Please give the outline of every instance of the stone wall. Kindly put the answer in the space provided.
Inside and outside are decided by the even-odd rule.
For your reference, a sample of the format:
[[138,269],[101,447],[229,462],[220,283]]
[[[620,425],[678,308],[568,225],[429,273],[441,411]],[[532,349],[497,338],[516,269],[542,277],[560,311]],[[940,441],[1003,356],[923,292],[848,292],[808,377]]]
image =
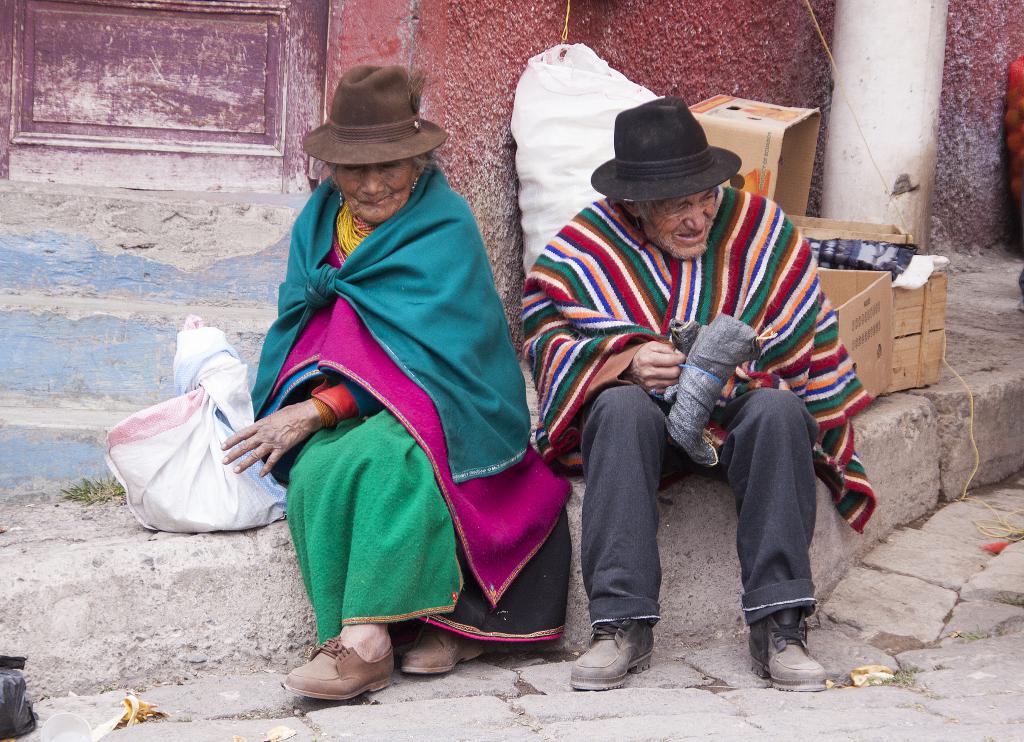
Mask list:
[[1020,246],[1020,229],[1009,189],[1008,162],[1003,121],[1009,63],[1024,53],[1024,25],[1020,0],[950,0],[939,133],[939,144],[932,235],[937,248],[944,252],[972,253],[1000,246]]

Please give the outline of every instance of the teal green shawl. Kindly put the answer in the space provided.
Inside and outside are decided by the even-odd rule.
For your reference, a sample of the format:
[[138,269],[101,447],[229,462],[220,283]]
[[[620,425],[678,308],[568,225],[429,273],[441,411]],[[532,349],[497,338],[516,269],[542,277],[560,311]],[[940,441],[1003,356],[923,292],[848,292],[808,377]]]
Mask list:
[[479,230],[467,203],[451,189],[440,170],[426,170],[403,208],[371,233],[338,269],[324,263],[332,247],[335,220],[341,196],[329,180],[314,191],[293,227],[286,279],[279,289],[279,314],[264,342],[252,399],[258,417],[263,413],[289,351],[316,310],[344,296],[383,349],[434,402],[444,431],[452,477],[457,482],[497,473],[520,461],[528,444],[530,425],[524,382]]

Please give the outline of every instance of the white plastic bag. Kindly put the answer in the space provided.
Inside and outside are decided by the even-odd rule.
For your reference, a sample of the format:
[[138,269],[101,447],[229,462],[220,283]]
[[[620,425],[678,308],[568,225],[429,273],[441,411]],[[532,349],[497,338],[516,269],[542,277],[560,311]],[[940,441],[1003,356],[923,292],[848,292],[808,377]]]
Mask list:
[[524,266],[527,272],[551,238],[584,207],[601,197],[590,185],[591,174],[600,164],[614,157],[613,136],[614,119],[619,112],[656,98],[653,92],[632,82],[611,67],[585,44],[556,46],[530,59],[517,87],[510,128],[517,145],[516,163],[520,184],[519,198],[524,236]]
[[199,318],[189,317],[179,335],[174,364],[175,385],[179,396],[131,415],[107,433],[107,465],[126,490],[128,507],[143,526],[155,530],[192,533],[225,530],[241,530],[265,525],[284,517],[285,491],[271,476],[259,478],[257,464],[239,475],[223,463],[222,443],[236,431],[254,422],[246,368],[220,329],[202,326]]

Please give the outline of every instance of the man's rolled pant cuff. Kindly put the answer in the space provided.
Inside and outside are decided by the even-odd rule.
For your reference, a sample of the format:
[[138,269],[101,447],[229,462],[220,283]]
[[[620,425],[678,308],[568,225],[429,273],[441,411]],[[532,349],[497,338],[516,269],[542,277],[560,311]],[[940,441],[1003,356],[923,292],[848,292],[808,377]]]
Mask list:
[[639,620],[649,620],[652,624],[660,620],[660,607],[659,602],[644,598],[618,597],[606,597],[590,601],[590,616],[592,625],[596,627],[597,624],[630,619]]
[[805,615],[813,614],[816,604],[813,582],[806,579],[797,579],[765,586],[744,594],[742,600],[744,620],[749,625],[764,618],[777,611],[789,608],[803,608]]

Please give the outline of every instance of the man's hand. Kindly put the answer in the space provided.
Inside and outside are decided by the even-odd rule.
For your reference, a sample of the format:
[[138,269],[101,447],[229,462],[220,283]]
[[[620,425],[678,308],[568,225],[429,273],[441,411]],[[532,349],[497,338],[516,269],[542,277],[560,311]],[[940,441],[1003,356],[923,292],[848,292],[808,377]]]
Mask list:
[[640,386],[647,391],[663,392],[665,388],[678,382],[680,372],[679,365],[685,362],[685,355],[675,350],[672,346],[660,341],[653,341],[643,344],[635,355],[629,367],[619,377]]
[[261,477],[269,473],[277,462],[286,452],[306,439],[322,427],[321,419],[312,399],[301,403],[286,406],[235,434],[224,442],[222,450],[230,450],[222,462],[228,465],[245,455],[249,454],[235,466],[234,471],[238,474],[265,457],[266,462],[260,473]]

